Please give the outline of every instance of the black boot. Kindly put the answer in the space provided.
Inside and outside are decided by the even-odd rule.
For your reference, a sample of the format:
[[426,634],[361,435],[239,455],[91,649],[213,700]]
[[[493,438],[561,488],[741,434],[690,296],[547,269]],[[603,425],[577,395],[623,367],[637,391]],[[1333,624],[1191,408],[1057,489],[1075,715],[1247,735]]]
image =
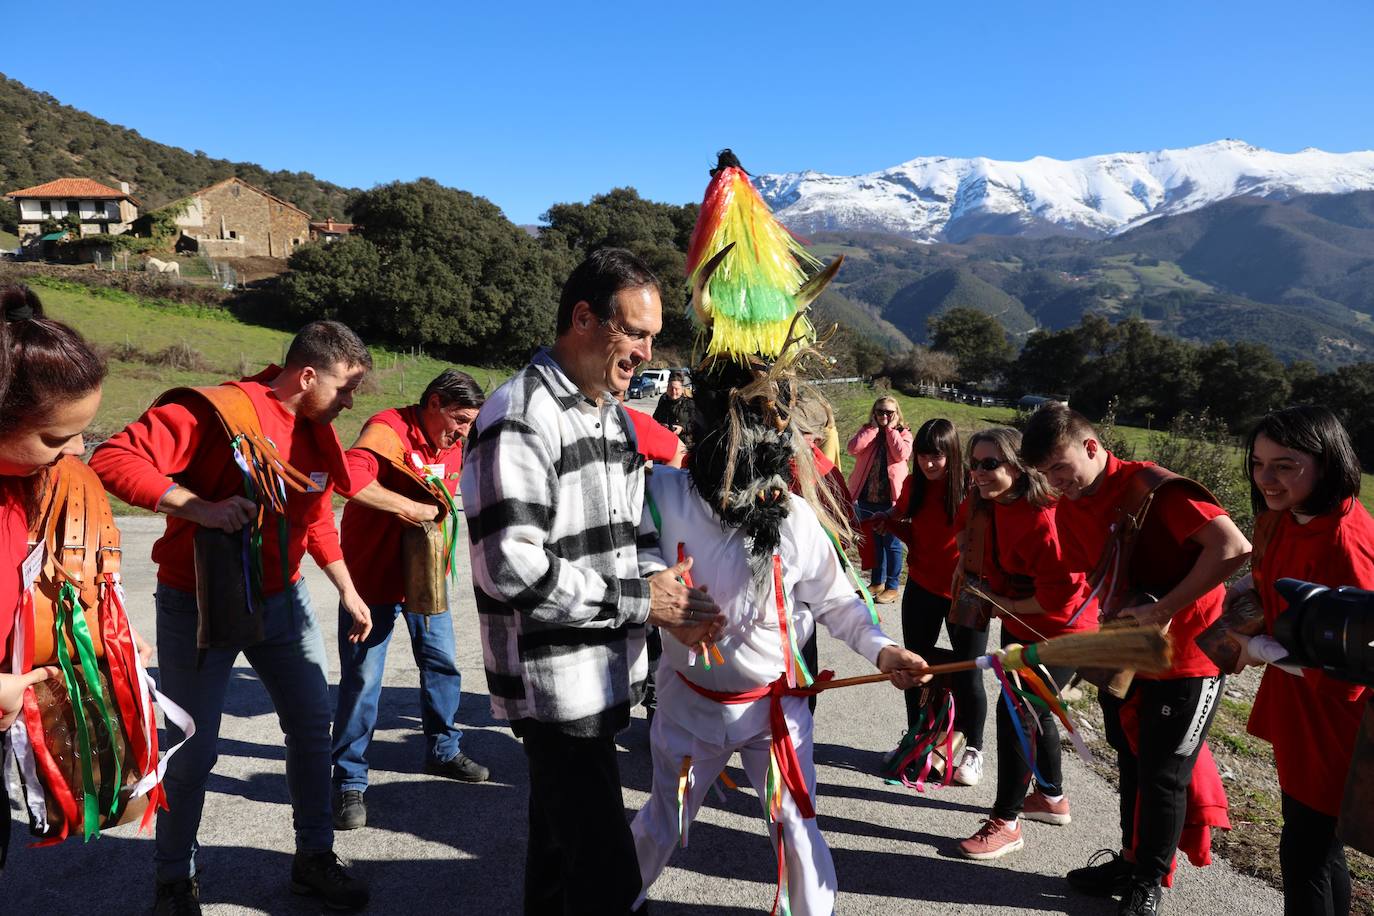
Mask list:
[[360,828],[366,826],[367,820],[367,811],[363,792],[356,790],[346,790],[335,795],[333,822],[336,830],[348,830]]
[[1087,866],[1069,871],[1066,877],[1069,884],[1075,889],[1083,893],[1103,897],[1124,895],[1130,885],[1133,873],[1133,865],[1118,852],[1108,849],[1101,849],[1091,857]]
[[1133,879],[1118,908],[1118,916],[1157,916],[1161,912],[1162,896],[1162,889],[1159,883],[1140,879]]
[[199,904],[199,890],[197,878],[191,877],[183,880],[158,884],[154,912],[155,916],[201,916],[201,908]]
[[370,896],[366,884],[348,873],[343,863],[332,850],[318,853],[297,852],[292,862],[291,887],[293,893],[318,897],[330,908],[340,910],[356,910],[366,905]]

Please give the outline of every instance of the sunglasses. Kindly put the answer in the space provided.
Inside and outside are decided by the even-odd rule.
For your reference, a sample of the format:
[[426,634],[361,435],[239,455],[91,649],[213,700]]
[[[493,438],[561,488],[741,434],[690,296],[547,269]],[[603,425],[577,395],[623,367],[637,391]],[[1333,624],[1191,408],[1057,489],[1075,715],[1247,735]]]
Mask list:
[[874,410],[874,416],[885,416],[890,417],[895,416],[896,412],[892,410]]
[[981,470],[985,472],[992,472],[1002,465],[1008,463],[1005,459],[993,458],[985,458],[983,459],[971,459],[969,465],[971,470]]

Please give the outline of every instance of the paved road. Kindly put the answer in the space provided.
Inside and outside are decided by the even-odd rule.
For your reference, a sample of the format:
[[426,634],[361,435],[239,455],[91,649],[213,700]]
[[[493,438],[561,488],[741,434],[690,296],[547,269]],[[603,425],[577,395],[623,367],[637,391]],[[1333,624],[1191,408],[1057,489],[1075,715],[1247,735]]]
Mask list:
[[[994,785],[938,790],[919,796],[869,775],[899,734],[902,704],[892,688],[882,685],[837,691],[821,698],[816,727],[820,824],[833,848],[841,889],[837,914],[864,914],[1115,913],[1114,905],[1068,893],[1060,875],[1113,843],[1116,799],[1107,784],[1066,753],[1066,779],[1075,819],[1067,828],[1028,823],[1026,850],[994,863],[973,863],[950,857],[952,843],[974,831],[992,803]],[[418,680],[408,646],[393,640],[374,749],[369,828],[339,834],[338,845],[373,887],[372,913],[518,914],[527,798],[525,760],[518,744],[489,714],[471,593],[462,596],[456,626],[460,667],[468,674],[460,722],[466,730],[464,749],[494,771],[491,783],[469,787],[419,774],[423,742],[416,709]],[[288,893],[287,879],[293,845],[280,733],[265,691],[245,664],[235,670],[200,837],[204,903],[208,914],[307,914],[321,909]],[[0,912],[8,914],[143,913],[151,903],[151,841],[124,826],[85,846],[75,840],[51,849],[27,849],[18,823],[7,869],[0,880]],[[653,890],[654,914],[737,914],[766,912],[772,901],[773,862],[755,796],[746,787],[721,803],[712,799],[691,832],[691,843]],[[1170,914],[1262,914],[1282,911],[1276,892],[1220,862],[1203,871],[1181,866],[1176,888],[1165,899]],[[161,521],[150,518],[124,519],[126,576],[135,626],[152,636],[152,570],[147,558]],[[638,717],[620,741],[628,814],[642,806],[649,784],[646,723]],[[863,661],[823,634],[821,660],[841,675],[865,672]],[[328,582],[307,562],[309,586],[330,634],[337,616]],[[894,606],[886,615],[893,636],[901,624]],[[330,640],[331,681],[337,680],[337,652]]]

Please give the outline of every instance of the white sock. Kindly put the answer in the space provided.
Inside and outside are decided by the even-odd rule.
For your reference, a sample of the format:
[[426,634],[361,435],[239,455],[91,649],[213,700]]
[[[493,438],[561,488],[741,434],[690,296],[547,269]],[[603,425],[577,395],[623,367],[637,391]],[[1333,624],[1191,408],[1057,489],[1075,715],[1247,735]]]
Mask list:
[[1005,821],[1006,825],[1009,829],[1015,829],[1019,822],[1019,817]]
[[1052,803],[1057,803],[1064,798],[1064,794],[1056,795],[1050,795],[1043,792],[1042,789],[1042,794],[1046,799],[1048,801]]

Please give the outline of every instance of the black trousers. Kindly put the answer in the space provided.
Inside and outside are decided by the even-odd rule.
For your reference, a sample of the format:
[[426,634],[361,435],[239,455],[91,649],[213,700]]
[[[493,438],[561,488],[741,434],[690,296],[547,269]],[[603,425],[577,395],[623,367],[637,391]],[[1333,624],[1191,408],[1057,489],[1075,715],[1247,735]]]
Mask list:
[[[1107,740],[1116,752],[1120,779],[1122,849],[1135,849],[1135,878],[1159,883],[1168,872],[1186,821],[1187,791],[1197,759],[1217,709],[1225,677],[1198,677],[1163,680],[1136,679],[1124,701],[1099,692]],[[1121,706],[1139,696],[1139,754],[1132,752],[1119,720]]]
[[[813,677],[819,674],[818,650],[818,628],[802,646],[800,651],[804,661]],[[810,711],[814,714],[816,709],[818,694],[812,694],[807,700]]]
[[[1000,695],[997,699],[998,782],[993,811],[993,817],[1008,820],[1019,818],[1033,773],[1030,762],[1018,737],[1004,699]],[[1032,746],[1035,768],[1043,779],[1040,788],[1047,795],[1063,795],[1061,745],[1057,720],[1049,709],[1021,704],[1020,725]],[[1056,683],[1062,688],[1073,674],[1072,669],[1059,666],[1044,666]],[[1003,627],[1001,637],[1001,646],[1020,642]],[[1038,726],[1032,735],[1032,715]]]
[[656,671],[659,660],[662,654],[662,638],[659,628],[649,624],[646,628],[646,646],[648,658],[648,671],[643,699],[641,705],[650,712],[656,712]]
[[1350,910],[1351,884],[1344,847],[1337,835],[1337,818],[1314,810],[1284,792],[1282,796],[1283,824],[1279,849],[1284,895],[1284,916],[1348,916]]
[[624,805],[614,737],[581,738],[568,736],[539,723],[521,729],[530,775],[529,834],[524,891],[526,916],[621,916],[629,913],[642,888],[637,856]]
[[[969,660],[986,653],[989,636],[987,631],[979,631],[947,621],[950,599],[924,590],[909,578],[905,587],[902,600],[902,627],[904,647],[926,657],[937,645],[942,622],[948,632],[955,660]],[[951,687],[955,702],[955,728],[965,735],[968,747],[982,749],[984,742],[984,732],[987,713],[987,699],[981,670],[951,674]],[[908,730],[914,726],[919,709],[918,702],[919,689],[905,691]]]

